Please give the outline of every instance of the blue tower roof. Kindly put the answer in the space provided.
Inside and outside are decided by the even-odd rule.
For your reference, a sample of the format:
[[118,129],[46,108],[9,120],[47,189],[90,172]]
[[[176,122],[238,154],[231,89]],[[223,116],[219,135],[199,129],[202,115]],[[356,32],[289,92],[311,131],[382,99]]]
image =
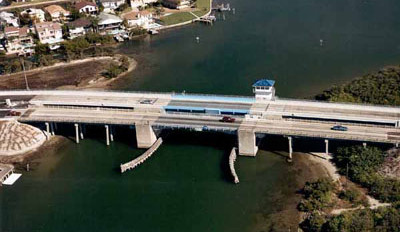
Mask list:
[[262,79],[257,81],[253,84],[253,87],[257,87],[262,86],[272,87],[275,83],[275,81],[274,80]]

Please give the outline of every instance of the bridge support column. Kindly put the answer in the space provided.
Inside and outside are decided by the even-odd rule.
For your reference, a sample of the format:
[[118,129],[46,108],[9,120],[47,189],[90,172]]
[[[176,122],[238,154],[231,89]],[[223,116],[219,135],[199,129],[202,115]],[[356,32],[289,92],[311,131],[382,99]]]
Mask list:
[[365,149],[367,147],[367,143],[366,142],[362,142],[364,143],[362,144]]
[[80,137],[81,140],[85,139],[84,138],[83,132],[82,125],[79,125]]
[[239,128],[238,133],[239,155],[244,156],[256,156],[257,150],[258,152],[258,148],[256,145],[256,139],[255,132],[251,130],[240,130]]
[[325,139],[325,153],[328,157],[329,153],[329,140],[327,139]]
[[74,125],[75,127],[75,131],[76,137],[75,135],[76,139],[76,143],[79,144],[79,125],[75,123]]
[[110,141],[113,142],[114,141],[113,132],[113,128],[114,127],[110,126]]
[[109,126],[107,125],[105,125],[106,133],[106,145],[109,146],[110,145],[109,130]]
[[146,124],[135,124],[136,131],[137,147],[140,148],[149,148],[155,143],[157,139],[155,134],[150,124],[148,123]]
[[54,128],[55,127],[57,127],[55,125],[57,124],[55,123],[50,123],[51,136],[52,134],[54,136],[55,135]]
[[289,136],[288,138],[289,146],[289,154],[288,161],[291,162],[292,160],[292,155],[293,151],[292,144],[292,137]]
[[52,135],[50,133],[50,126],[48,122],[45,122],[47,136],[48,136]]

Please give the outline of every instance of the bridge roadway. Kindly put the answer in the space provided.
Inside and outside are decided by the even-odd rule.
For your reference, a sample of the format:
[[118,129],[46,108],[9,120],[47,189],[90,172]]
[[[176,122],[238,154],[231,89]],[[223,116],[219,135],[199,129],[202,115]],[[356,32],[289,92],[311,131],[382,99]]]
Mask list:
[[[149,147],[156,141],[152,127],[168,127],[216,130],[225,130],[238,131],[239,149],[239,155],[255,155],[257,151],[255,140],[255,133],[274,134],[288,136],[299,136],[329,139],[337,139],[398,144],[400,140],[400,108],[365,105],[329,103],[320,102],[293,100],[280,100],[261,102],[249,97],[214,96],[200,95],[165,94],[113,92],[85,91],[55,91],[0,91],[0,101],[10,98],[11,102],[19,103],[22,107],[14,106],[23,113],[19,120],[25,122],[54,122],[83,123],[114,125],[135,125],[137,129],[137,138],[142,147]],[[222,122],[220,113],[232,113],[236,120],[232,123]],[[338,122],[348,127],[348,131],[335,131],[330,128]]]

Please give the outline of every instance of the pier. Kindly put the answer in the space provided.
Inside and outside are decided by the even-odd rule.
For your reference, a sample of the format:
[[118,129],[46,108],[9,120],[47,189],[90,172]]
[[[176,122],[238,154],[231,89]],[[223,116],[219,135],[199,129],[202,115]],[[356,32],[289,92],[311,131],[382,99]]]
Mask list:
[[149,158],[150,158],[155,151],[159,148],[162,143],[162,139],[161,137],[157,139],[157,140],[147,151],[140,156],[129,162],[120,165],[121,171],[121,173],[123,173],[128,170],[133,169],[144,162]]
[[233,147],[229,156],[229,165],[231,173],[234,179],[234,183],[236,184],[239,183],[239,179],[237,173],[236,173],[234,165],[237,157],[236,150],[235,146],[234,149]]

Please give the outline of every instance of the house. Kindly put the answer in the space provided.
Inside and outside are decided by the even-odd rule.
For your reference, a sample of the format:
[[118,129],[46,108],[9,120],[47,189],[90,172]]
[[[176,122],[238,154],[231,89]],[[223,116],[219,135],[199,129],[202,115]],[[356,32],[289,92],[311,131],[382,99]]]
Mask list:
[[131,9],[132,8],[143,8],[150,4],[158,2],[158,0],[130,0]]
[[16,53],[20,54],[33,53],[33,49],[34,45],[33,39],[30,35],[29,33],[30,31],[28,27],[16,28],[18,27],[5,27],[4,31],[4,35],[6,40],[5,45],[6,50],[7,50],[6,54],[16,54]]
[[34,8],[29,8],[31,9],[27,9],[21,12],[22,17],[23,16],[27,15],[33,22],[44,22],[45,20],[45,12],[43,10]]
[[182,9],[190,7],[190,1],[186,0],[162,0],[162,4],[167,7],[169,8],[176,9]]
[[45,11],[48,12],[52,19],[52,21],[60,21],[67,20],[70,15],[70,12],[62,8],[61,6],[57,5],[51,5],[44,8]]
[[87,15],[94,15],[98,13],[98,8],[96,4],[92,2],[86,1],[80,1],[75,3],[74,7],[79,13],[83,13]]
[[89,32],[92,32],[93,30],[91,21],[85,18],[81,18],[69,23],[67,23],[69,34],[69,38],[72,39],[76,38],[77,37],[82,36]]
[[61,25],[59,23],[55,22],[43,22],[41,23],[36,23],[35,26],[36,33],[39,39],[42,44],[49,44],[51,49],[55,49],[58,48],[59,42],[60,44],[63,40],[62,35],[63,37]]
[[138,12],[131,12],[124,15],[124,19],[127,20],[129,27],[141,27],[147,29],[154,23],[154,21],[152,13],[147,11],[142,11]]
[[103,5],[105,13],[106,12],[111,12],[119,7],[124,4],[125,4],[126,1],[124,0],[100,0],[100,3]]
[[122,19],[114,15],[109,14],[102,12],[99,16],[98,26],[98,30],[102,32],[109,32],[113,30],[117,30],[120,29],[122,21]]
[[5,26],[7,27],[8,26],[19,27],[18,18],[14,14],[7,12],[4,11],[0,12],[0,23]]
[[252,87],[253,87],[253,93],[255,93],[256,100],[274,100],[275,98],[275,90],[274,86],[275,82],[274,80],[261,79],[254,83]]

